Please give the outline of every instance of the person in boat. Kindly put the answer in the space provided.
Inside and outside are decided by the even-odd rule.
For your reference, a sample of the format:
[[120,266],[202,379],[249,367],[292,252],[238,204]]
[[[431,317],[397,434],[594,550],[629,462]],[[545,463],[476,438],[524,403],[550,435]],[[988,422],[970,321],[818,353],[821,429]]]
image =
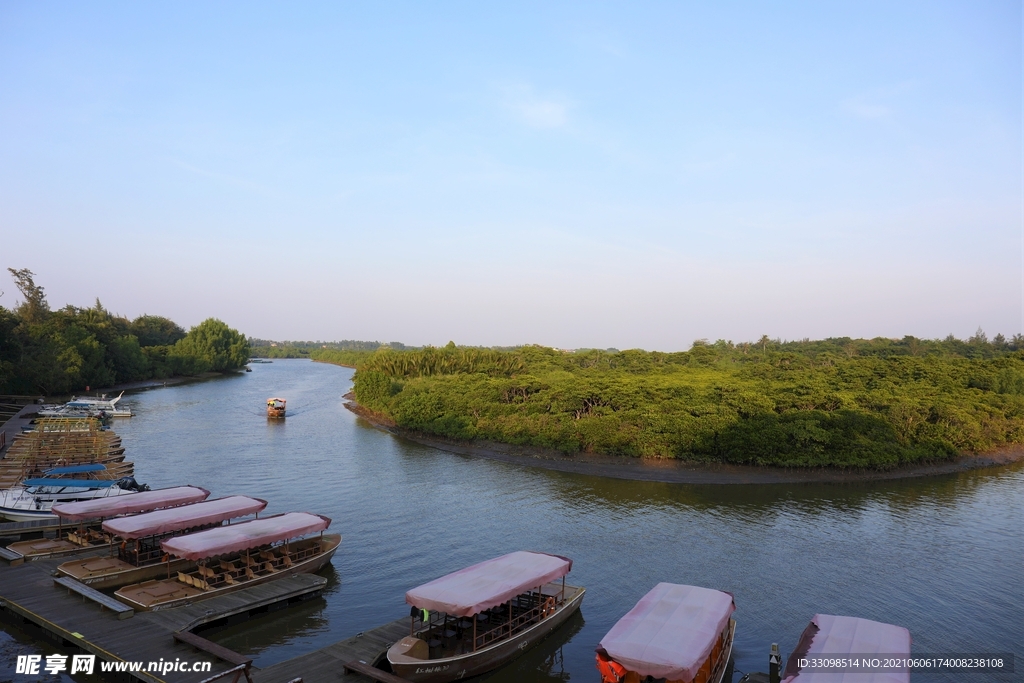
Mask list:
[[602,639],[597,650],[596,664],[603,683],[640,683],[644,681],[664,681],[668,683],[722,683],[728,668],[735,630],[735,622],[731,617],[735,609],[732,595],[726,592],[693,586],[665,583],[660,583],[645,595]]

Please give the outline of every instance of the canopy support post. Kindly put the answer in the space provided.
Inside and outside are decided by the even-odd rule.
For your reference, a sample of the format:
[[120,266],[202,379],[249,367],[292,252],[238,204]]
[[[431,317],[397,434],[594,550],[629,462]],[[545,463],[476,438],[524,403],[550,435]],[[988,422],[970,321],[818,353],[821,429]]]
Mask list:
[[475,652],[477,648],[477,614],[472,615],[473,623],[473,636],[472,651]]

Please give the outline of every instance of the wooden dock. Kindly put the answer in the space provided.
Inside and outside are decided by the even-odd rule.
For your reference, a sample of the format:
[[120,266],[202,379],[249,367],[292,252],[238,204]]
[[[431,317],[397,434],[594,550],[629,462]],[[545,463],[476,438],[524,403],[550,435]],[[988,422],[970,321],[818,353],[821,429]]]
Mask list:
[[[130,675],[130,679],[158,683],[193,683],[236,667],[236,663],[218,658],[209,653],[217,648],[199,652],[185,639],[175,639],[175,633],[189,632],[201,625],[228,619],[244,619],[252,614],[284,608],[291,604],[320,595],[328,580],[315,575],[303,574],[285,577],[249,588],[177,608],[150,612],[138,612],[129,618],[119,618],[119,614],[54,583],[54,570],[66,557],[8,566],[0,565],[0,617],[67,648],[97,655],[97,673],[100,661],[150,662],[182,660],[190,662],[211,661],[211,673],[173,672],[162,675],[141,671]],[[322,679],[308,678],[310,682]]]
[[293,658],[263,669],[254,669],[252,673],[254,683],[288,683],[296,678],[301,678],[306,683],[325,683],[335,681],[347,683],[363,683],[373,680],[356,672],[345,672],[345,663],[360,661],[370,666],[386,652],[390,645],[409,634],[410,622],[408,616],[354,636],[313,652]]

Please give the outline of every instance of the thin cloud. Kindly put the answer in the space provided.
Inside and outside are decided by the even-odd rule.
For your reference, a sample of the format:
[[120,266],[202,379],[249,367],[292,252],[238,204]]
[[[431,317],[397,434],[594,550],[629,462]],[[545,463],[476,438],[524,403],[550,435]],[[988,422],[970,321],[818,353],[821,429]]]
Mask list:
[[257,191],[266,194],[274,193],[271,189],[262,185],[231,175],[204,169],[194,166],[173,158],[164,159],[181,169],[193,174],[203,177],[220,181],[242,189]]
[[570,104],[561,97],[542,97],[536,94],[531,86],[527,85],[504,87],[503,105],[509,110],[522,122],[532,127],[544,129],[562,128],[568,124]]
[[891,115],[891,109],[885,105],[869,102],[859,98],[855,98],[844,102],[842,107],[844,111],[858,118],[869,120],[877,120],[887,118]]

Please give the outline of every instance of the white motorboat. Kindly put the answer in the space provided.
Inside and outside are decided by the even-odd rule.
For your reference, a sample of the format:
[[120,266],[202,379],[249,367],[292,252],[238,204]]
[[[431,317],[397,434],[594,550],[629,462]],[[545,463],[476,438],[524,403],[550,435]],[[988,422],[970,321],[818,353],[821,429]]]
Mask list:
[[130,407],[118,407],[117,404],[123,396],[123,391],[116,398],[108,399],[105,394],[101,397],[72,397],[72,400],[64,404],[43,405],[37,413],[42,417],[131,417],[133,413]]
[[75,502],[130,494],[140,491],[148,490],[148,486],[141,486],[131,477],[115,480],[63,478],[63,475],[95,472],[106,469],[103,465],[87,465],[52,469],[46,472],[44,477],[23,480],[19,485],[0,491],[0,517],[17,522],[58,518],[51,510],[53,504]]

